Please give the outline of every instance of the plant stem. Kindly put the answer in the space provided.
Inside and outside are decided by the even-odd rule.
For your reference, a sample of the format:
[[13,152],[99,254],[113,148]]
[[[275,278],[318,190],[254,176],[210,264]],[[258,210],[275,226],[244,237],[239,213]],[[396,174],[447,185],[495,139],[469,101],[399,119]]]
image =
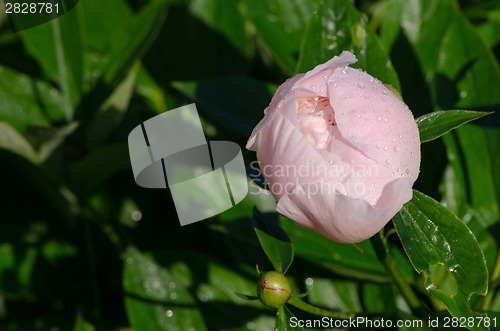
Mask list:
[[294,306],[297,308],[314,315],[323,316],[329,317],[337,319],[347,319],[356,317],[356,314],[354,313],[336,312],[320,308],[307,303],[297,298],[291,298],[287,303]]
[[498,252],[496,260],[490,278],[488,292],[482,303],[481,308],[484,310],[488,310],[494,297],[496,292],[496,288],[498,285],[500,281],[500,252]]
[[378,258],[393,281],[398,288],[408,304],[411,310],[414,314],[418,313],[422,313],[424,310],[422,305],[420,301],[410,286],[405,280],[403,276],[399,270],[397,265],[384,242],[382,236],[382,229],[381,232],[375,235],[370,239],[375,251]]

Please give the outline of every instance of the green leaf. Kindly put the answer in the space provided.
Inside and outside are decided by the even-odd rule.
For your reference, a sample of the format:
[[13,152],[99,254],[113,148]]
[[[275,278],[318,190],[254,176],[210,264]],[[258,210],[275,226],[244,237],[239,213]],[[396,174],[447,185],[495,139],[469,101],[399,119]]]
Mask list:
[[193,15],[201,20],[208,26],[222,35],[229,41],[231,45],[236,47],[243,55],[248,56],[251,49],[251,40],[245,28],[245,21],[242,16],[237,2],[231,1],[207,0],[194,0],[189,3],[190,11]]
[[166,0],[160,0],[152,2],[146,6],[131,21],[129,27],[119,40],[113,46],[109,53],[109,66],[105,69],[104,80],[109,85],[114,86],[121,82],[128,73],[136,60],[142,57],[155,39],[161,27],[165,13]]
[[461,110],[449,110],[445,111],[438,111],[429,113],[416,119],[420,134],[421,143],[430,141],[438,138],[452,130],[466,123],[489,114],[490,113],[484,112]]
[[307,289],[309,293],[308,298],[308,302],[313,305],[331,310],[338,310],[344,312],[356,312],[363,311],[359,300],[360,296],[359,290],[356,282],[349,280],[343,280],[319,278],[307,278],[306,283]]
[[[421,77],[425,86],[411,86],[411,81],[406,83],[412,89],[402,90],[405,98],[409,95],[418,101],[419,106],[423,104],[421,99],[430,97],[433,104],[442,109],[468,109],[489,108],[500,103],[500,94],[495,92],[500,90],[500,68],[491,51],[476,31],[457,9],[454,0],[390,0],[387,5],[386,12],[386,18],[383,23],[381,34],[386,48],[405,61],[400,62],[401,68],[400,73],[409,80]],[[409,62],[410,58],[415,58],[417,63]],[[398,52],[402,47],[407,53]],[[406,75],[408,71],[412,76]]]
[[123,285],[125,293],[125,302],[130,323],[134,329],[155,330],[186,330],[190,328],[203,331],[207,329],[201,313],[197,307],[196,300],[185,285],[186,280],[181,279],[156,263],[154,260],[142,254],[131,247],[124,256],[125,267],[123,275]]
[[216,124],[241,135],[249,136],[256,124],[262,119],[264,109],[268,106],[276,87],[273,85],[249,78],[236,76],[227,76],[204,80],[197,82],[174,82],[173,86],[194,101],[199,107],[199,111],[203,114],[205,119],[212,120]]
[[72,122],[68,124],[61,127],[28,127],[26,134],[27,139],[29,140],[33,147],[37,150],[39,157],[42,162],[46,161],[59,146],[63,143],[65,139],[75,131],[80,124],[76,122]]
[[352,66],[360,68],[387,84],[392,84],[396,90],[400,90],[398,77],[381,42],[356,9],[349,0],[328,0],[323,2],[316,14],[313,15],[308,25],[302,44],[299,61],[295,73],[305,72],[341,53],[346,50],[353,52],[359,61]]
[[126,26],[133,17],[133,13],[127,1],[121,0],[108,0],[104,2],[99,0],[88,0],[79,2],[82,7],[86,22],[85,26],[88,45],[106,55],[109,51],[126,30]]
[[342,244],[334,242],[314,232],[298,227],[290,220],[286,220],[280,223],[282,227],[286,232],[294,244],[294,254],[314,263],[318,263],[334,271],[339,274],[352,277],[377,281],[388,281],[387,273],[377,258],[373,249],[369,241],[365,241],[359,244],[363,251],[363,253],[353,245]]
[[6,67],[0,66],[0,121],[6,121],[20,132],[24,132],[27,126],[47,126],[50,120],[60,121],[65,118],[64,105],[63,101],[59,92],[48,84],[17,72]]
[[240,293],[236,292],[235,293],[236,295],[241,298],[245,300],[251,301],[258,300],[258,297],[257,296],[253,296]]
[[73,330],[74,331],[93,331],[95,330],[94,326],[87,321],[86,321],[82,315],[83,314],[78,314],[76,318],[75,324]]
[[74,108],[79,102],[83,92],[83,82],[84,64],[83,60],[84,48],[83,40],[85,40],[83,25],[83,16],[80,6],[77,6],[58,18],[46,23],[20,32],[21,37],[26,48],[37,61],[51,79],[58,83],[65,99],[65,111],[67,119],[72,119]]
[[318,6],[318,1],[302,0],[282,0],[260,1],[247,0],[245,2],[249,17],[256,29],[257,34],[262,42],[273,56],[276,62],[289,74],[293,74],[295,69],[304,31],[314,11]]
[[[424,272],[426,276],[425,287],[430,294],[444,303],[451,314],[456,317],[470,317],[485,316],[471,310],[469,301],[472,294],[486,295],[488,286],[488,273],[484,256],[475,237],[463,222],[436,201],[418,191],[414,191],[412,200],[403,206],[402,210],[394,217],[393,221],[404,248],[412,264],[417,272]],[[435,276],[444,267],[449,278],[456,283],[449,288],[442,287],[442,281]],[[472,328],[472,330],[483,330],[486,328]]]
[[280,272],[285,273],[293,261],[294,252],[293,251],[293,246],[287,235],[277,223],[268,219],[255,208],[253,209],[253,223],[255,232],[264,251],[275,269]]
[[116,143],[103,146],[91,152],[84,158],[73,165],[71,169],[71,174],[73,179],[84,195],[90,193],[110,177],[118,173],[126,170],[130,170],[130,159],[128,151],[128,147],[126,143]]
[[7,150],[11,152],[19,155],[25,158],[31,162],[35,164],[39,162],[39,156],[35,151],[30,143],[15,129],[8,123],[0,122],[0,148]]
[[109,136],[116,128],[122,119],[127,109],[134,90],[136,75],[140,64],[136,64],[130,71],[128,75],[116,88],[105,102],[100,107],[86,129],[87,132],[86,139],[87,146],[92,149],[100,145],[107,140]]
[[276,314],[276,323],[274,329],[275,330],[296,330],[301,331],[299,330],[304,330],[303,328],[297,325],[295,327],[290,324],[291,319],[295,317],[293,313],[284,305],[284,306],[279,307]]
[[124,286],[126,294],[125,299],[129,319],[134,329],[163,330],[188,330],[192,327],[196,330],[245,330],[247,325],[255,325],[256,330],[268,330],[272,328],[275,320],[268,315],[268,310],[262,308],[262,304],[257,301],[248,301],[238,296],[235,291],[247,293],[255,291],[257,278],[250,280],[242,276],[234,270],[236,266],[226,267],[211,257],[201,254],[182,251],[160,251],[149,254],[144,254],[133,248],[129,248],[124,257],[125,270],[123,276]]

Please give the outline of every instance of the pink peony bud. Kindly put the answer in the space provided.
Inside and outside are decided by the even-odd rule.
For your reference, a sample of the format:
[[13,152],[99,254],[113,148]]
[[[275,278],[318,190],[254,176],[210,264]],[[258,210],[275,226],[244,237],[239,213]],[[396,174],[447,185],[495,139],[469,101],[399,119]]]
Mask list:
[[334,241],[352,243],[363,241],[378,232],[412,197],[412,186],[418,176],[420,163],[420,142],[418,128],[410,110],[401,100],[379,81],[361,70],[347,67],[358,60],[350,52],[344,52],[307,73],[295,76],[281,85],[264,112],[265,116],[255,128],[246,147],[256,151],[261,170],[277,203],[277,211],[293,220],[300,226],[317,232]]

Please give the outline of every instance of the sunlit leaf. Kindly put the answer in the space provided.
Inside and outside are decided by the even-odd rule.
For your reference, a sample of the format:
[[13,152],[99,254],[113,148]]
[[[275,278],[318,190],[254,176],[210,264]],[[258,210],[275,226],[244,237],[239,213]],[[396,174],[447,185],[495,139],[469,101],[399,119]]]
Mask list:
[[[433,199],[417,191],[414,191],[412,200],[403,206],[402,210],[394,217],[393,222],[407,254],[414,267],[419,273],[424,272],[426,276],[425,287],[428,292],[444,303],[451,314],[457,317],[470,317],[481,316],[479,313],[472,311],[469,305],[469,300],[472,294],[486,294],[488,286],[488,272],[483,254],[476,239],[472,233],[462,221]],[[440,288],[441,283],[436,278],[436,268],[445,268],[450,278],[455,282],[454,287]],[[486,328],[472,328],[476,330],[483,330]]]
[[460,110],[448,110],[446,111],[437,111],[418,117],[416,121],[419,128],[421,142],[427,142],[438,138],[450,131],[466,123],[479,118],[488,114],[489,113],[483,112]]

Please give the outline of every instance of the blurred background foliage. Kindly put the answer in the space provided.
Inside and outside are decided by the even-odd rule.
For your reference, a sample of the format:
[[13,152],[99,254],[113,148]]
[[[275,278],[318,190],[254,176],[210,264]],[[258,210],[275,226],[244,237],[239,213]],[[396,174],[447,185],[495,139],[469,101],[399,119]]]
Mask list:
[[[423,146],[421,172],[416,188],[442,202],[471,228],[484,252],[491,279],[488,297],[472,296],[473,309],[500,310],[498,257],[500,186],[500,135],[498,111],[500,107],[500,2],[496,0],[332,0],[328,1],[294,0],[83,0],[72,10],[57,20],[14,34],[4,13],[0,11],[0,171],[2,182],[0,232],[0,330],[85,330],[100,329],[173,330],[272,330],[275,315],[257,302],[244,301],[233,292],[255,293],[257,263],[262,271],[272,269],[257,241],[251,222],[253,205],[281,223],[295,247],[295,259],[287,274],[295,292],[310,292],[304,300],[324,308],[348,312],[379,313],[389,315],[410,310],[378,260],[369,240],[356,246],[338,244],[298,227],[274,213],[274,199],[251,184],[251,193],[241,204],[214,218],[180,228],[169,191],[138,188],[133,179],[127,148],[127,134],[141,122],[169,109],[196,102],[208,140],[233,140],[243,147],[278,85],[295,73],[304,72],[346,50],[353,50],[359,61],[355,65],[396,88],[417,117],[435,110],[465,109],[497,112],[464,127]],[[407,259],[396,235],[388,243],[402,273],[428,309],[446,314],[444,306],[423,291],[424,275],[418,276]],[[453,280],[445,270],[437,270],[444,289],[453,292]],[[248,166],[255,158],[253,151],[243,153]],[[312,317],[295,310],[299,318]]]

